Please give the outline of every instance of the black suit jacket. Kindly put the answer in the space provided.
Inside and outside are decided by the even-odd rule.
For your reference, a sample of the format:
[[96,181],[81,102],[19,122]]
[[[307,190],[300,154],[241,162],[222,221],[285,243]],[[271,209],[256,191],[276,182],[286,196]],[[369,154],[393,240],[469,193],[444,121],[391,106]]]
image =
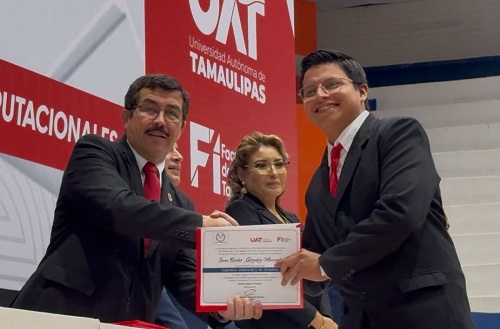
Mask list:
[[[172,291],[183,293],[176,298],[188,306],[194,304],[195,265],[191,256],[181,248],[195,248],[195,229],[202,225],[202,215],[177,207],[175,197],[179,192],[167,178],[163,171],[161,203],[143,198],[143,186],[140,172],[133,153],[124,136],[118,142],[112,142],[95,135],[86,135],[77,142],[63,176],[61,187],[56,207],[50,242],[46,253],[35,272],[22,289],[13,303],[14,308],[97,318],[104,322],[111,322],[135,319],[153,322],[156,305],[160,296],[163,283]],[[143,258],[143,237],[152,238],[148,258]]]
[[415,119],[409,118],[377,119],[370,114],[356,135],[346,158],[339,180],[338,189],[334,199],[329,192],[329,172],[326,151],[319,167],[312,178],[306,194],[306,204],[308,211],[303,238],[304,247],[321,254],[320,264],[330,278],[342,288],[346,314],[340,328],[364,328],[360,321],[364,318],[371,322],[371,328],[397,329],[452,328],[473,328],[462,270],[452,241],[446,229],[446,218],[443,210],[439,186],[440,179],[434,165],[425,131]]
[[[304,309],[278,310],[265,310],[261,319],[236,322],[238,326],[243,329],[256,328],[262,329],[269,328],[307,328],[315,316],[317,309],[324,315],[331,318],[331,309],[327,293],[316,297],[309,296],[305,296],[304,305]],[[225,211],[242,225],[281,224],[283,223],[274,215],[270,212],[258,198],[248,193],[241,198],[234,201],[229,204]],[[285,216],[290,223],[300,223],[299,219],[295,214],[286,211],[278,206],[279,211]]]

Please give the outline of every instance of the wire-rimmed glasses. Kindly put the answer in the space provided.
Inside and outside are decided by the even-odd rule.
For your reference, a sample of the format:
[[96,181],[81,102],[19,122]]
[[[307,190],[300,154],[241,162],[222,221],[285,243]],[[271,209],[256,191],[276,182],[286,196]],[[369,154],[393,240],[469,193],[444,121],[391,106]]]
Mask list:
[[265,161],[257,161],[254,163],[250,165],[245,165],[241,167],[246,168],[255,168],[258,173],[263,175],[271,173],[274,169],[278,174],[286,173],[287,171],[286,166],[290,163],[287,161],[282,160],[278,160],[272,163]]
[[343,86],[349,83],[356,83],[352,79],[336,76],[332,76],[315,85],[303,86],[305,87],[301,88],[298,94],[301,98],[304,103],[305,103],[314,99],[318,96],[318,89],[320,88],[325,94],[330,95],[333,93],[341,90]]
[[138,112],[142,117],[150,119],[156,119],[163,111],[164,119],[169,122],[173,124],[178,124],[182,122],[182,113],[179,109],[175,107],[169,106],[162,110],[157,104],[153,103],[146,103],[148,104],[137,105],[132,109],[138,109]]

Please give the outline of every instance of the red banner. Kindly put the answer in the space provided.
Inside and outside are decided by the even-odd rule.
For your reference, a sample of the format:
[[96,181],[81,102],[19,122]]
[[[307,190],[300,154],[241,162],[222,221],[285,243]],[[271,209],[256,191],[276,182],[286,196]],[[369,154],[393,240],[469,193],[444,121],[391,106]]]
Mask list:
[[238,0],[200,0],[178,1],[151,0],[145,2],[146,46],[146,72],[151,73],[161,72],[176,77],[190,94],[191,100],[190,112],[185,130],[179,141],[180,150],[184,157],[181,187],[194,199],[198,210],[204,212],[222,208],[230,192],[227,182],[227,171],[237,145],[243,136],[253,131],[276,134],[284,139],[292,163],[288,176],[288,192],[284,195],[286,209],[297,211],[295,196],[297,192],[297,170],[293,165],[296,152],[295,78],[293,22],[293,6],[288,7],[290,1]]
[[97,134],[112,140],[116,139],[123,133],[123,125],[120,119],[120,106],[54,80],[15,65],[0,59],[0,116],[0,152],[58,169],[64,169],[74,144],[81,136],[90,133]]

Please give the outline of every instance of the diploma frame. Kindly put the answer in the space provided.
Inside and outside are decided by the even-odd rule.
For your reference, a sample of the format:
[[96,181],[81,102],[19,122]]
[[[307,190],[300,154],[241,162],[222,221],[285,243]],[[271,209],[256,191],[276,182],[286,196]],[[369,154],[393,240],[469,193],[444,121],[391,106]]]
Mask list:
[[196,268],[196,312],[210,312],[226,310],[226,301],[236,295],[249,298],[253,301],[260,301],[265,309],[294,309],[303,308],[303,294],[302,281],[294,286],[289,285],[281,286],[282,275],[274,265],[277,260],[299,251],[301,247],[301,224],[277,224],[275,225],[260,225],[213,227],[198,228],[196,234],[197,255]]

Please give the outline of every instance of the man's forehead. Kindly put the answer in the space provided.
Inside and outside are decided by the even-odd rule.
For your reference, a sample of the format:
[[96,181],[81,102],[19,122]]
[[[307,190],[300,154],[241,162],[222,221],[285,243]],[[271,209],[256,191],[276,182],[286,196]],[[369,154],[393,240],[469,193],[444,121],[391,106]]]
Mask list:
[[159,88],[152,89],[144,88],[139,91],[139,98],[142,100],[148,100],[160,103],[164,102],[173,98],[175,98],[182,103],[183,101],[181,92],[177,90],[170,90]]

